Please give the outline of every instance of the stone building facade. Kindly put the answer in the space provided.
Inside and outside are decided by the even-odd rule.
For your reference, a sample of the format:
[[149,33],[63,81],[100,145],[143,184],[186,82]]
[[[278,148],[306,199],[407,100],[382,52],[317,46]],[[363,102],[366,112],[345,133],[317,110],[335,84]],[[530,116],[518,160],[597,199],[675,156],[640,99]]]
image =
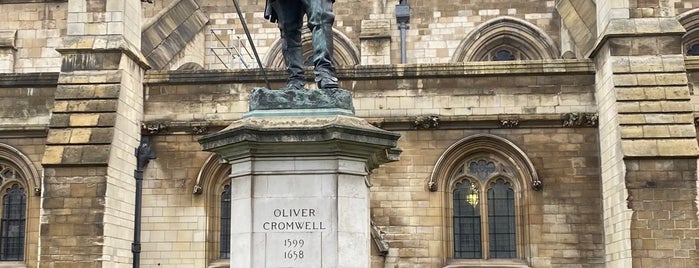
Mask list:
[[[371,188],[372,256],[366,267],[699,267],[699,236],[696,127],[699,105],[693,87],[699,80],[699,1],[683,0],[422,1],[338,0],[335,4],[335,55],[341,87],[352,91],[357,116],[374,125],[400,134],[401,159],[373,170],[367,181]],[[197,138],[224,128],[247,112],[250,89],[264,85],[231,0],[155,0],[153,4],[136,0],[0,0],[0,216],[0,267],[130,267],[136,258],[142,267],[226,267],[229,213],[229,166],[220,163],[215,155],[202,151]],[[263,19],[263,0],[238,0],[273,88],[284,85],[278,28]],[[395,14],[396,5],[408,5],[411,12],[403,44]],[[140,165],[134,152],[147,141],[156,157]],[[136,178],[143,174],[140,217],[136,217]],[[304,33],[304,47],[308,56],[310,34]],[[401,49],[406,50],[407,62],[401,63]]]

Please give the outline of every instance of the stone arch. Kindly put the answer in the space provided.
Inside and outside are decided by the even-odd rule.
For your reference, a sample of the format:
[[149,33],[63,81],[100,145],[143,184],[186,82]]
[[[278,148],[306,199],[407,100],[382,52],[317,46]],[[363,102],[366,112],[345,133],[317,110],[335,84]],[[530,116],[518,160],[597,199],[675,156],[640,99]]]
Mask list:
[[[24,181],[22,181],[27,189],[31,189],[34,191],[34,195],[39,195],[41,191],[40,184],[41,186],[41,178],[37,170],[33,165],[31,160],[27,156],[17,149],[7,144],[0,143],[0,160],[6,161],[14,166],[21,174]],[[31,193],[27,192],[28,196]]]
[[201,196],[204,200],[207,220],[206,231],[206,244],[205,248],[208,267],[219,267],[218,265],[225,264],[227,260],[219,258],[221,226],[220,224],[221,210],[221,193],[225,186],[229,181],[229,175],[231,171],[231,165],[221,161],[218,155],[212,153],[204,163],[197,177],[193,192],[193,194]]
[[687,55],[687,53],[693,45],[699,45],[699,9],[694,9],[683,13],[677,16],[678,20],[685,29],[686,33],[684,34],[682,39],[683,43],[682,47],[683,55]]
[[218,182],[215,180],[218,178],[222,178],[227,177],[230,173],[231,169],[230,165],[225,163],[215,154],[211,154],[204,163],[197,176],[193,191],[193,194],[201,194],[210,191]]
[[[333,28],[334,53],[333,58],[336,66],[354,66],[360,64],[360,54],[358,49],[348,37],[341,32]],[[278,68],[282,69],[285,67],[282,52],[282,39],[278,38],[272,45],[264,60],[265,67],[270,68]],[[311,32],[308,28],[304,28],[302,32],[302,41],[303,59],[307,59],[311,56],[312,52],[311,48],[312,38]]]
[[[516,175],[520,178],[523,185],[529,184],[532,189],[537,191],[542,189],[542,183],[531,161],[528,157],[521,149],[511,142],[501,137],[490,134],[477,134],[462,139],[451,145],[439,158],[429,178],[428,187],[429,191],[447,191],[449,188],[450,179],[450,174],[455,174],[460,163],[469,157],[475,154],[491,154],[501,159],[508,161],[516,170]],[[523,190],[527,188],[523,186]]]
[[181,70],[189,71],[204,70],[204,66],[203,68],[199,63],[191,62],[187,62],[178,67],[176,70],[180,71]]
[[552,39],[544,32],[534,25],[524,20],[518,18],[506,16],[502,16],[487,21],[479,25],[462,40],[452,58],[452,62],[477,61],[484,61],[489,60],[488,56],[500,50],[504,49],[511,50],[512,53],[518,55],[520,60],[531,60],[554,59],[560,55],[556,46]]

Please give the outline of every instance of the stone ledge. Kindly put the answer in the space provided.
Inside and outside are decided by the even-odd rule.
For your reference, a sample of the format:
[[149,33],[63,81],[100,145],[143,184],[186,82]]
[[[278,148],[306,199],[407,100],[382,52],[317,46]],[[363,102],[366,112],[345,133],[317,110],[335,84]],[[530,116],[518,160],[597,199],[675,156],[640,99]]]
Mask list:
[[[39,72],[37,73],[4,73],[0,74],[0,88],[5,87],[11,87],[15,88],[22,87],[31,87],[37,89],[44,87],[53,87],[57,86],[59,74],[58,72]],[[55,90],[52,88],[50,88],[50,90]]]
[[685,29],[676,18],[672,17],[666,18],[643,18],[621,19],[614,19],[609,21],[604,30],[599,34],[596,42],[590,51],[587,55],[588,58],[592,58],[596,56],[597,52],[612,38],[629,37],[633,37],[635,38],[647,36],[677,36],[681,37],[686,31]]
[[[342,67],[337,69],[337,76],[341,83],[346,80],[379,79],[394,79],[398,77],[405,79],[443,77],[469,77],[515,75],[532,75],[594,74],[594,63],[588,59],[568,59],[564,60],[547,60],[492,62],[468,62],[433,64],[368,65],[364,65],[349,67]],[[220,84],[225,83],[256,82],[263,84],[264,80],[259,69],[245,69],[243,70],[210,70],[188,71],[164,71],[150,70],[146,73],[144,84],[149,85],[192,84]],[[281,69],[267,69],[267,75],[270,82],[284,82],[288,77],[286,71]]]

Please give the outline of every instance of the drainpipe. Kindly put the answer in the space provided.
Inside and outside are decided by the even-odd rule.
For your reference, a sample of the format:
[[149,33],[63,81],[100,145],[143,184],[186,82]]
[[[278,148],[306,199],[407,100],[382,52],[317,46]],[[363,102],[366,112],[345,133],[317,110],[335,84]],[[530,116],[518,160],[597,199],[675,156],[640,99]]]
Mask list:
[[143,175],[144,169],[151,159],[156,159],[156,152],[151,148],[150,139],[148,136],[141,136],[140,146],[135,151],[135,155],[137,159],[137,165],[134,171],[134,177],[136,182],[135,197],[135,206],[134,237],[132,245],[133,261],[133,268],[137,268],[140,267],[141,238],[141,218],[142,196],[142,191]]
[[401,42],[400,40],[401,52],[401,63],[407,63],[406,42],[406,32],[409,28],[410,16],[410,7],[407,2],[407,0],[400,0],[399,4],[396,6],[395,13],[398,24],[398,27],[400,31],[400,36]]

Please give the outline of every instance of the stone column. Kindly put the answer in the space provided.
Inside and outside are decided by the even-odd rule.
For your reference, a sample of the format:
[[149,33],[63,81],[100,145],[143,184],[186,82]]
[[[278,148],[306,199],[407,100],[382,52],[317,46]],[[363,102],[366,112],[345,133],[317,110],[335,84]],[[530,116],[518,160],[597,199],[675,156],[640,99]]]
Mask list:
[[[217,153],[220,157],[232,165],[231,180],[232,193],[231,252],[231,267],[369,267],[370,255],[370,233],[368,171],[385,162],[396,160],[400,151],[394,148],[400,135],[373,127],[364,120],[352,116],[349,109],[270,109],[266,110],[254,110],[222,131],[199,139],[203,149]],[[306,92],[300,91],[292,95],[300,100]],[[314,89],[311,94],[322,92]]]
[[62,56],[62,64],[42,164],[45,170],[45,178],[43,183],[39,267],[129,267],[132,260],[131,244],[133,236],[134,206],[134,171],[136,167],[135,148],[139,145],[143,103],[142,76],[147,65],[140,54],[141,6],[140,0],[68,0],[67,34],[59,51]]
[[600,116],[599,121],[606,259],[607,267],[697,267],[699,258],[696,239],[698,225],[696,209],[697,191],[697,156],[699,151],[688,87],[681,40],[685,30],[675,18],[661,8],[650,8],[649,1],[608,0],[597,2],[598,43],[592,52],[597,68],[596,97]]

